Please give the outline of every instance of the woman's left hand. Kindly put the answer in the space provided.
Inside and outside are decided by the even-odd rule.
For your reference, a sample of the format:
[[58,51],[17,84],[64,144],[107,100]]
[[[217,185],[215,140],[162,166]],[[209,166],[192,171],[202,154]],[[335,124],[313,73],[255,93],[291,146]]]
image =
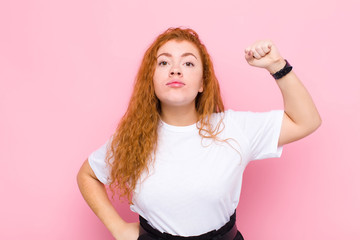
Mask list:
[[260,40],[245,49],[245,58],[249,65],[253,66],[267,69],[271,74],[273,74],[280,70],[285,66],[286,62],[281,56],[276,46],[269,40]]

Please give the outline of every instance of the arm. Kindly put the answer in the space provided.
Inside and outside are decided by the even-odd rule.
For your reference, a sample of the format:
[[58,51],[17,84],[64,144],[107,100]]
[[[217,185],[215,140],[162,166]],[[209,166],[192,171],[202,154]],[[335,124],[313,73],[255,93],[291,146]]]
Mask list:
[[[314,132],[321,125],[321,118],[310,95],[299,79],[292,70],[291,72],[282,78],[276,81],[282,94],[284,103],[284,116],[282,124],[280,136],[278,144],[280,146],[300,139]],[[285,61],[281,56],[275,45],[270,41],[258,41],[245,50],[245,57],[248,63],[252,66],[264,68],[272,74],[277,72],[285,66]]]
[[93,211],[109,230],[112,234],[117,240],[136,240],[139,235],[139,223],[128,223],[123,220],[119,215],[111,203],[107,195],[106,189],[102,183],[97,179],[88,162],[87,159],[83,164],[78,173],[77,178],[78,185],[81,192],[85,200],[89,206]]

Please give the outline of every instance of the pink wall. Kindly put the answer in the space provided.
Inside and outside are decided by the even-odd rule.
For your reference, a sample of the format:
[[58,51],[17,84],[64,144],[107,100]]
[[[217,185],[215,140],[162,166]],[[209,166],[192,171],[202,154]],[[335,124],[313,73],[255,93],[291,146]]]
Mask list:
[[[323,124],[317,132],[303,140],[286,146],[282,158],[265,160],[251,163],[245,172],[242,195],[238,209],[238,226],[247,240],[271,239],[283,240],[318,239],[360,239],[360,162],[357,156],[360,114],[359,43],[359,1],[333,0],[321,1],[305,0],[293,2],[281,0],[236,1],[156,1],[48,1],[44,0],[26,1],[13,0],[0,2],[0,152],[1,170],[0,239],[111,239],[109,233],[86,205],[79,192],[75,180],[78,169],[87,156],[110,136],[127,105],[134,77],[144,51],[158,34],[171,26],[190,26],[198,32],[211,53],[227,107],[231,109],[261,111],[282,108],[281,94],[272,79],[265,71],[249,67],[243,57],[243,48],[259,38],[271,38],[290,62],[311,93],[323,118]],[[134,222],[138,217],[130,212],[127,205],[116,203],[124,219]]]

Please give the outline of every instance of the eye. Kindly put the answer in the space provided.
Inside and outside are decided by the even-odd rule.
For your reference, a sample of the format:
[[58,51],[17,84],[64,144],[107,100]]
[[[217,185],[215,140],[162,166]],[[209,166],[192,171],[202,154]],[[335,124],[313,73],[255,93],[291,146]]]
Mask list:
[[160,66],[164,66],[168,64],[166,61],[162,61],[157,64]]
[[195,65],[191,62],[186,62],[185,65],[191,67],[189,66],[193,66]]

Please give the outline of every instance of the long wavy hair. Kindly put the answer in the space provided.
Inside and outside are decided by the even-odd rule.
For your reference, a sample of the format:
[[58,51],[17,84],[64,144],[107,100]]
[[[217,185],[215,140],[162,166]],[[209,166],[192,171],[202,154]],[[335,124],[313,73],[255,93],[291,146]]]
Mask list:
[[153,82],[153,77],[156,65],[156,56],[160,47],[170,40],[187,41],[194,44],[199,50],[203,67],[203,92],[198,94],[195,100],[196,109],[199,117],[198,125],[199,133],[203,138],[215,138],[219,133],[219,124],[212,126],[210,122],[211,113],[224,112],[224,107],[220,92],[219,84],[214,72],[213,64],[206,48],[199,38],[198,34],[193,29],[175,28],[169,28],[165,32],[158,36],[145,53],[136,77],[133,92],[126,112],[120,121],[116,130],[112,137],[111,144],[106,158],[111,170],[110,177],[110,190],[114,193],[119,191],[120,197],[126,197],[131,204],[131,196],[136,184],[144,170],[148,171],[149,163],[153,160],[156,153],[157,141],[158,135],[157,130],[160,119],[161,109],[160,102],[155,93]]

